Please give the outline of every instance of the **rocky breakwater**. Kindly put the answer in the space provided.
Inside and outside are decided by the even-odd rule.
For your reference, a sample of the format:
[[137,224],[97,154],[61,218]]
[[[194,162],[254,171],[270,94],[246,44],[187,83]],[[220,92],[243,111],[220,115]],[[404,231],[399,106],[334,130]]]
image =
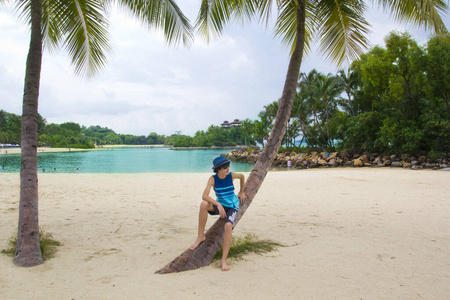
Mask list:
[[[404,155],[395,155],[387,156],[374,153],[370,154],[366,153],[360,154],[355,153],[335,152],[330,153],[324,152],[298,153],[292,152],[287,152],[283,153],[278,153],[272,165],[274,167],[287,167],[290,159],[292,168],[301,169],[311,168],[330,167],[389,167],[400,168],[423,169],[435,169],[448,168],[450,157],[440,158],[434,161],[424,156]],[[255,163],[258,159],[261,152],[259,149],[255,150],[241,149],[243,150],[233,150],[223,155],[232,161],[236,161],[250,163]]]

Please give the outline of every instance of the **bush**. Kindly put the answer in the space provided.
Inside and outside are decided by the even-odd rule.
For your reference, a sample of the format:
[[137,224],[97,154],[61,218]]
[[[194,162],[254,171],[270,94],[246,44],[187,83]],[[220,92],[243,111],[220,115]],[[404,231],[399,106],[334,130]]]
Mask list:
[[[229,252],[228,258],[241,258],[245,254],[251,252],[259,254],[270,252],[274,250],[277,246],[281,246],[281,244],[269,241],[256,241],[256,235],[252,234],[248,234],[242,238],[234,237],[233,235],[231,246]],[[222,247],[213,258],[216,260],[222,258]]]
[[428,153],[428,158],[435,162],[439,159],[443,159],[445,156],[445,154],[444,153],[432,150]]
[[[53,256],[56,251],[56,247],[62,245],[60,242],[54,239],[51,233],[48,233],[41,229],[40,230],[40,234],[39,238],[40,246],[42,257],[44,261],[49,259],[53,257]],[[14,258],[15,254],[17,241],[17,233],[10,238],[8,240],[7,244],[9,248],[1,250],[1,253],[9,256]]]

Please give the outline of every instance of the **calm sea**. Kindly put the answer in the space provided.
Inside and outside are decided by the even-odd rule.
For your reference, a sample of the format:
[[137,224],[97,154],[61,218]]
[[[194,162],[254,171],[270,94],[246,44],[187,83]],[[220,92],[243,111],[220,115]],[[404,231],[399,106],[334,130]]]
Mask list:
[[[212,172],[212,162],[214,158],[221,154],[230,151],[225,149],[203,150],[171,150],[167,148],[154,147],[156,148],[120,148],[109,150],[78,152],[48,153],[38,153],[38,170],[41,174],[45,168],[45,173],[138,173],[177,173]],[[20,155],[0,155],[0,172],[20,172]],[[252,165],[244,163],[233,162],[230,169],[234,172],[244,172],[251,171]]]

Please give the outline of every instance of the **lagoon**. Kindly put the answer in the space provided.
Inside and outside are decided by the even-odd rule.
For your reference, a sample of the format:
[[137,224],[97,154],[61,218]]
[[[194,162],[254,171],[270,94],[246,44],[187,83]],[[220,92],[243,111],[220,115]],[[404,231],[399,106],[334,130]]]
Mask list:
[[[152,148],[132,147],[94,151],[74,152],[38,153],[38,171],[49,173],[183,173],[212,172],[212,162],[214,158],[221,154],[230,151],[225,149],[195,150],[172,150],[168,148],[158,147]],[[0,172],[20,172],[20,155],[0,155]],[[250,172],[253,166],[246,163],[233,162],[231,165],[231,171],[236,172]]]

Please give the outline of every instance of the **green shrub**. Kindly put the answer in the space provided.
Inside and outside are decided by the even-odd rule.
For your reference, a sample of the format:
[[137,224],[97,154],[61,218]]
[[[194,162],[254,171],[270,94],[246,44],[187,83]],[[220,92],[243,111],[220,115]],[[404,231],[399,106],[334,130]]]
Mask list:
[[[228,256],[228,258],[234,258],[239,259],[244,255],[251,252],[261,254],[273,251],[277,247],[282,245],[274,242],[268,241],[257,241],[256,235],[252,234],[248,234],[244,237],[232,237],[232,241]],[[214,255],[214,260],[219,260],[222,256],[222,248]]]
[[[40,246],[42,257],[44,261],[49,259],[53,257],[56,252],[56,247],[62,245],[60,242],[54,239],[51,233],[48,233],[41,229],[40,230],[40,234],[39,238]],[[1,253],[9,256],[14,257],[15,255],[17,240],[17,233],[8,239],[7,244],[9,248],[1,250]]]
[[445,157],[444,153],[438,151],[434,151],[433,148],[428,154],[428,158],[435,162],[439,159],[443,158]]

